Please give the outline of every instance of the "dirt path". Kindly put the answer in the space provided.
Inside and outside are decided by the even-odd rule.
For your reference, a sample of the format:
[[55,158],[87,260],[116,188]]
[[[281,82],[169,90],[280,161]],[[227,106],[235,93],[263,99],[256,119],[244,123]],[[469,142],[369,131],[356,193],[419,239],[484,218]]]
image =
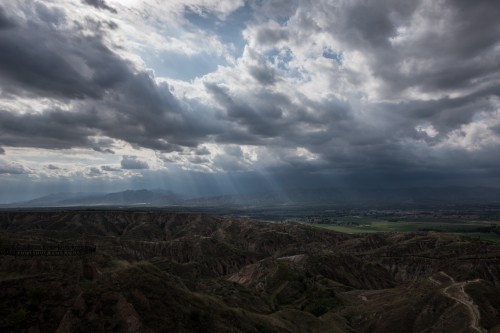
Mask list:
[[[439,273],[449,278],[452,283],[440,291],[445,295],[445,296],[466,307],[470,315],[471,319],[470,328],[478,332],[483,333],[488,331],[480,326],[480,314],[479,310],[477,306],[473,301],[471,297],[465,292],[464,288],[467,284],[471,283],[475,283],[480,281],[480,279],[473,280],[464,282],[456,282],[453,277],[450,276],[444,272]],[[438,282],[434,279],[430,278],[431,281]]]

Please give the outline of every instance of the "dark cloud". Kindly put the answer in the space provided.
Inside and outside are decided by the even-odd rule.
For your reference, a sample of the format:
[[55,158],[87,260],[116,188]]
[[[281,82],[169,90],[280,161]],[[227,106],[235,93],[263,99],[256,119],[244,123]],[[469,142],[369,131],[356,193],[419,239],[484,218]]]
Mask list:
[[283,29],[264,28],[262,29],[257,30],[256,41],[263,45],[274,45],[282,41],[287,41],[289,38],[289,32]]
[[6,92],[18,95],[33,94],[46,97],[69,98],[100,98],[109,90],[132,74],[129,65],[106,47],[99,36],[86,36],[76,31],[59,31],[44,25],[31,22],[26,25],[7,30],[0,30],[0,70],[1,76],[0,81]]
[[158,87],[150,77],[143,74],[130,76],[128,81],[118,89],[109,92],[107,97],[99,101],[87,101],[79,105],[77,109],[69,111],[64,111],[59,109],[49,110],[34,114],[14,114],[5,110],[0,112],[0,138],[5,145],[23,147],[53,148],[58,149],[76,147],[87,147],[98,151],[111,153],[112,149],[96,145],[90,138],[94,136],[103,135],[128,142],[137,147],[143,147],[166,152],[181,151],[181,146],[196,147],[201,140],[213,131],[211,122],[204,122],[193,113],[185,112],[166,87]]
[[[340,49],[360,52],[367,56],[373,76],[382,84],[378,89],[388,98],[397,98],[406,90],[412,90],[433,93],[452,93],[454,89],[481,89],[500,80],[497,70],[500,66],[500,60],[496,55],[495,48],[498,44],[500,5],[487,0],[475,2],[473,6],[468,1],[444,1],[440,2],[383,0],[377,1],[356,1],[337,3],[328,2],[299,4],[294,15],[288,24],[292,24],[296,30],[290,36],[290,43],[309,44],[311,36],[318,34],[327,34],[341,43]],[[355,85],[356,74],[347,72]],[[360,84],[366,79],[360,76]]]
[[113,139],[100,137],[98,138],[91,138],[90,141],[93,142],[93,150],[98,152],[110,154],[115,154],[115,152],[112,148],[115,142]]
[[[384,103],[376,104],[374,113],[380,112],[379,114],[383,119],[387,119],[387,131],[389,127],[396,128],[400,136],[404,135],[411,136],[412,131],[415,127],[423,122],[431,123],[444,137],[451,131],[474,120],[475,115],[479,112],[495,112],[495,99],[490,99],[489,96],[500,95],[500,84],[489,88],[454,98],[448,97],[431,100],[408,100],[404,102],[394,103]],[[391,133],[395,133],[394,129]]]
[[101,168],[103,171],[114,172],[121,172],[122,170],[108,165],[105,165],[101,166]]
[[259,83],[264,86],[271,85],[275,84],[278,80],[279,75],[276,69],[261,55],[255,53],[257,52],[248,51],[249,57],[252,61],[252,64],[247,65],[247,70],[250,75]]
[[[210,134],[219,131],[213,121],[199,114],[201,110],[193,110],[189,105],[180,103],[172,94],[167,84],[157,85],[151,77],[145,73],[139,73],[133,76],[117,89],[109,94],[111,98],[100,102],[100,107],[106,109],[108,116],[97,124],[107,136],[124,140],[138,146],[166,152],[181,151],[181,146],[195,147]],[[209,116],[208,111],[204,116]]]
[[[500,24],[497,19],[500,14],[500,5],[487,0],[482,0],[476,1],[472,4],[466,1],[459,1],[449,0],[442,4],[441,9],[447,9],[452,13],[446,22],[447,26],[442,38],[431,38],[426,40],[427,44],[423,45],[435,47],[436,55],[444,55],[448,57],[454,56],[458,59],[466,59],[471,60],[477,55],[481,54],[495,46],[498,42],[498,31]],[[461,37],[455,40],[446,37]]]
[[212,154],[210,152],[206,147],[202,146],[203,147],[199,147],[194,150],[194,153],[197,155],[208,155]]
[[234,136],[235,142],[239,141],[238,137],[243,140],[246,137],[245,132],[251,137],[256,145],[261,139],[273,137],[279,135],[282,125],[280,124],[282,112],[278,106],[272,106],[270,99],[264,101],[266,109],[259,109],[250,105],[245,101],[230,95],[230,91],[214,84],[206,84],[206,88],[219,104],[225,111],[227,119],[240,126],[220,134],[219,138],[224,138],[223,141],[228,140],[227,135]]
[[59,170],[61,169],[57,166],[53,164],[50,164],[46,167],[50,170]]
[[60,149],[76,147],[85,147],[90,145],[88,137],[96,134],[96,132],[86,126],[91,120],[89,116],[85,114],[74,113],[58,110],[47,111],[40,114],[15,114],[4,110],[0,110],[0,141],[9,146],[18,147],[31,147],[53,149]]
[[139,160],[137,157],[133,156],[123,156],[121,161],[121,165],[122,169],[130,170],[143,169],[149,169],[149,165],[144,161]]
[[253,78],[263,85],[271,85],[275,83],[276,81],[275,73],[273,69],[269,68],[264,68],[256,66],[249,66],[249,71]]
[[101,9],[107,10],[111,12],[116,14],[117,12],[115,8],[108,6],[104,0],[82,0],[82,2],[92,6],[96,8]]
[[325,144],[334,139],[346,135],[353,137],[357,136],[355,129],[360,126],[351,114],[350,105],[346,102],[339,100],[333,96],[320,102],[311,100],[303,95],[296,96],[295,103],[285,94],[262,89],[252,95],[240,96],[232,96],[230,90],[213,84],[206,84],[207,89],[226,113],[224,118],[239,126],[235,126],[216,136],[217,141],[227,143],[236,143],[285,147],[292,147]]
[[9,174],[14,174],[12,175],[19,174],[25,174],[26,172],[22,169],[14,167],[4,166],[0,166],[0,175]]
[[98,152],[111,154],[115,154],[115,152],[111,149],[108,148],[94,147],[93,150]]
[[199,156],[188,157],[189,162],[195,164],[202,164],[210,162],[210,160],[206,158]]
[[254,10],[265,17],[270,17],[274,19],[279,19],[284,20],[289,18],[295,11],[299,0],[276,0],[272,1],[267,1],[260,3],[250,3],[254,6]]
[[112,30],[118,29],[118,27],[119,27],[117,23],[113,21],[107,21],[105,22],[108,28]]
[[[413,39],[408,43],[388,45],[389,38],[397,36],[395,29],[402,23],[390,18],[391,10],[381,12],[373,11],[369,14],[391,22],[386,24],[386,31],[377,35],[381,39],[375,39],[375,44],[362,48],[373,54],[373,67],[377,76],[385,79],[388,86],[388,93],[398,93],[399,89],[417,88],[425,92],[446,91],[463,88],[475,88],[482,78],[488,78],[491,82],[498,81],[498,74],[496,69],[500,67],[500,59],[494,56],[494,48],[498,41],[498,32],[500,28],[500,22],[496,19],[500,13],[500,6],[489,1],[480,1],[473,6],[457,1],[447,1],[436,5],[435,14],[427,13],[426,22],[429,26],[418,37]],[[399,12],[404,24],[419,6],[412,6],[411,10]],[[438,34],[432,26],[432,22],[439,22],[440,28]],[[405,64],[422,64],[405,69]],[[378,29],[369,29],[371,34],[376,33]],[[380,45],[385,45],[385,49],[380,49]]]
[[5,10],[0,5],[0,30],[12,28],[16,25],[7,17]]
[[91,167],[86,173],[87,176],[92,177],[99,177],[103,175],[103,173],[99,168],[95,167]]
[[0,148],[0,155],[5,155],[5,149],[1,147]]
[[347,11],[346,26],[353,28],[349,36],[353,40],[355,40],[361,43],[366,42],[375,47],[386,47],[389,43],[388,38],[394,35],[395,26],[394,26],[389,17],[390,13],[386,7],[374,2],[357,2]]
[[[482,161],[495,145],[474,148],[477,152],[464,152],[464,147],[441,145],[464,126],[472,123],[497,109],[499,92],[498,85],[500,59],[491,52],[498,42],[498,28],[484,30],[486,25],[497,26],[498,22],[493,19],[500,7],[489,3],[492,14],[487,12],[486,2],[481,2],[478,7],[469,8],[463,3],[454,1],[433,4],[436,14],[424,7],[432,4],[421,2],[379,1],[375,2],[353,1],[335,5],[326,2],[316,6],[300,6],[287,25],[301,28],[293,35],[288,35],[291,43],[309,43],[308,35],[313,36],[317,33],[325,33],[342,42],[340,49],[354,50],[368,56],[368,63],[380,85],[381,98],[387,98],[390,102],[357,103],[355,98],[350,100],[312,101],[305,96],[299,102],[277,101],[274,93],[263,94],[253,91],[251,95],[235,95],[232,89],[210,86],[206,87],[227,113],[227,118],[240,125],[238,129],[217,136],[220,141],[259,144],[275,147],[274,151],[284,163],[293,169],[310,172],[325,170],[357,173],[406,171],[416,174],[418,170],[435,170],[436,172],[466,164],[467,157],[477,153]],[[316,159],[307,161],[294,155],[279,155],[279,148],[295,146],[304,147],[316,154]],[[402,98],[401,94],[408,89],[442,95],[435,98]],[[344,70],[341,77],[361,86],[366,78]],[[409,23],[426,19],[418,34],[412,32]],[[431,136],[416,129],[430,125],[437,132]],[[393,40],[404,32],[411,42],[399,44]],[[455,158],[456,164],[450,164],[451,151],[462,152],[463,158]],[[273,110],[286,110],[286,116],[273,117]],[[432,19],[440,22],[439,34],[431,23]],[[256,40],[266,46],[266,42],[258,33]],[[405,67],[413,61],[417,64],[414,69]],[[457,94],[455,89],[470,89]],[[454,92],[454,97],[445,95]],[[480,19],[485,16],[486,24]],[[317,130],[310,130],[315,125]]]
[[[5,110],[0,112],[0,135],[5,145],[46,148],[57,148],[85,147],[103,152],[112,153],[112,149],[93,144],[89,137],[99,134],[126,141],[137,147],[144,147],[169,152],[182,150],[182,146],[195,147],[210,134],[219,130],[214,122],[199,116],[199,109],[193,109],[187,104],[181,104],[172,94],[167,84],[158,85],[148,73],[135,70],[132,65],[110,50],[105,44],[100,30],[92,36],[77,29],[57,29],[37,21],[29,21],[9,30],[0,30],[0,82],[4,88],[3,94],[12,98],[25,95],[55,98],[63,101],[80,100],[73,110],[52,109],[33,114],[16,114]],[[44,19],[54,22],[49,10],[41,4],[33,15],[44,15]],[[87,24],[96,24],[92,20]]]

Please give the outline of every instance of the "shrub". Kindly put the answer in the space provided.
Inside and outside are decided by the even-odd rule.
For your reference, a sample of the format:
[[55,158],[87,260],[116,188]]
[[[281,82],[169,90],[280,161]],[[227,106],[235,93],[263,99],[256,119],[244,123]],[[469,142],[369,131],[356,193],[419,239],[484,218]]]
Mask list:
[[28,312],[23,308],[19,308],[19,309],[10,313],[7,318],[8,322],[13,326],[19,326],[23,324],[26,320]]

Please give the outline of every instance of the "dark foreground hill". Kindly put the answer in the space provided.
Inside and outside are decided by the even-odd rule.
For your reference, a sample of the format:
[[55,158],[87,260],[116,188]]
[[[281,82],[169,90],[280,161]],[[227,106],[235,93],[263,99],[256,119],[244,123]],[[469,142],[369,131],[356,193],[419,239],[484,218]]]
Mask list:
[[[430,233],[348,235],[296,224],[271,224],[246,219],[213,217],[208,215],[159,212],[89,211],[64,212],[0,212],[0,298],[0,332],[337,332],[494,332],[500,330],[500,247],[496,244],[463,239],[459,236]],[[15,249],[77,248],[96,245],[96,252],[69,256],[13,256]]]

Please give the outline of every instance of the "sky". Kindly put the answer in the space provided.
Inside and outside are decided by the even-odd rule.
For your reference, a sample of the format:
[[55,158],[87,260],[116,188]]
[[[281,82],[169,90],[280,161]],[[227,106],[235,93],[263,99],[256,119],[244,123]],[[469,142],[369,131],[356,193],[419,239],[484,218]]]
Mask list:
[[477,185],[500,186],[500,2],[491,0],[313,0],[219,0],[146,0],[11,0],[0,3],[0,202],[9,202],[57,192],[110,192],[128,189],[159,188],[196,196],[295,188]]

